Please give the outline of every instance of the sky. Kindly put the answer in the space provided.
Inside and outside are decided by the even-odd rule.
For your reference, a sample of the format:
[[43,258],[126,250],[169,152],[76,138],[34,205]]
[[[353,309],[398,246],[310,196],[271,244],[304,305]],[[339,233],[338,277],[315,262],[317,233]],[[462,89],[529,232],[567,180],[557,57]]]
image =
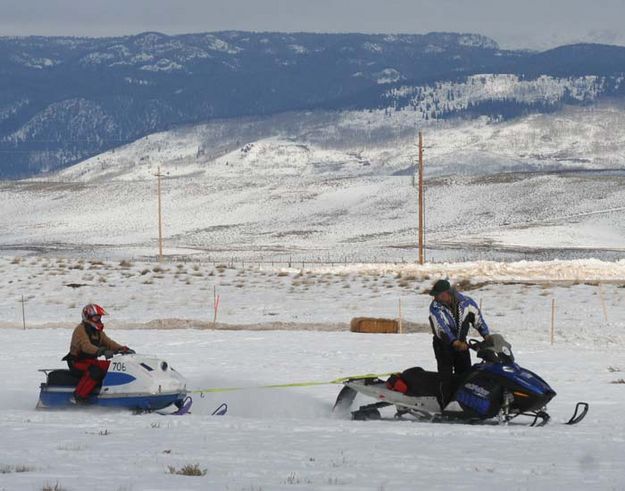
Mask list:
[[48,35],[113,36],[155,31],[171,34],[225,30],[335,32],[424,33],[435,31],[468,32],[484,34],[496,40],[505,48],[547,49],[559,45],[577,42],[596,42],[625,45],[625,0],[312,0],[4,0],[0,0],[0,36]]

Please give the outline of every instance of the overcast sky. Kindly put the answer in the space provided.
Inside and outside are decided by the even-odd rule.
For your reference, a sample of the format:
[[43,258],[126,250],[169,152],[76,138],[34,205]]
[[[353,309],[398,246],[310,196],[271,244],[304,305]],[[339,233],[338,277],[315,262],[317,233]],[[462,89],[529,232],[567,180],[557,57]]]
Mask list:
[[226,30],[340,32],[422,33],[435,31],[472,32],[485,34],[495,39],[504,47],[541,49],[572,42],[591,41],[625,45],[625,0],[225,0],[0,0],[0,35],[78,35],[97,36],[134,34],[146,31],[157,31],[169,34]]

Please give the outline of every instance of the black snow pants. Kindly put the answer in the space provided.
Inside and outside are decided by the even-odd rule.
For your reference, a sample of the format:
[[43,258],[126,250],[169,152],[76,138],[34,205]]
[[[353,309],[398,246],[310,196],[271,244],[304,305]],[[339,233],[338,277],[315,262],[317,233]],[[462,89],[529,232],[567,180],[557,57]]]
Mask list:
[[455,387],[457,379],[471,368],[471,358],[469,350],[465,351],[456,351],[448,344],[439,339],[435,335],[433,338],[433,348],[437,362],[437,367],[441,383],[441,395],[444,402],[443,407],[451,400]]

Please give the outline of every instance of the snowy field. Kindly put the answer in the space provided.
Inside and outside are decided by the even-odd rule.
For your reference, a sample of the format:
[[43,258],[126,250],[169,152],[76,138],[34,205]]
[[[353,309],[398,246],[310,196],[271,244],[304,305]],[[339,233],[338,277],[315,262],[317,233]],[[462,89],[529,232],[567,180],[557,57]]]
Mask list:
[[[164,252],[168,255],[196,255],[201,258],[270,260],[375,262],[385,260],[415,260],[417,231],[416,194],[408,176],[330,176],[241,177],[203,178],[183,177],[163,181],[163,212]],[[610,259],[623,256],[625,235],[625,176],[584,174],[500,174],[495,176],[434,178],[426,182],[427,257],[430,261],[491,259],[498,260],[598,257]],[[156,182],[147,180],[133,182],[115,181],[104,183],[45,183],[17,182],[0,184],[0,247],[8,254],[40,253],[101,258],[154,257],[157,247]]]
[[[3,374],[0,420],[0,489],[40,490],[46,484],[68,490],[90,489],[107,490],[223,489],[228,490],[318,489],[333,490],[490,489],[585,489],[618,490],[625,488],[622,458],[625,447],[625,424],[621,413],[625,400],[625,385],[610,383],[624,377],[625,353],[622,344],[599,347],[592,341],[600,329],[580,333],[575,340],[559,340],[554,347],[532,336],[520,337],[513,347],[519,363],[539,373],[559,392],[549,408],[554,420],[545,428],[530,428],[513,423],[509,427],[387,421],[357,422],[332,418],[331,407],[340,387],[332,385],[297,389],[249,390],[196,397],[192,415],[175,417],[81,410],[66,412],[34,410],[41,378],[36,368],[61,366],[60,357],[66,352],[70,334],[68,329],[0,330],[0,369]],[[118,330],[111,335],[142,352],[159,354],[185,375],[193,389],[331,379],[344,375],[397,370],[418,364],[432,370],[431,336],[424,334],[392,335],[362,335],[345,332],[226,332],[189,329],[172,331]],[[583,422],[574,428],[562,425],[578,399],[590,402],[591,411]],[[170,475],[168,467],[178,468],[194,463],[207,473],[202,476]],[[208,414],[223,401],[231,407],[228,416],[212,417]]]
[[[310,265],[304,268],[259,265],[216,265],[209,262],[119,262],[31,256],[0,258],[0,369],[4,375],[0,400],[0,490],[42,489],[46,484],[68,490],[86,489],[111,490],[219,489],[250,491],[281,489],[409,490],[414,489],[625,489],[621,462],[625,446],[625,424],[622,417],[625,384],[613,383],[625,378],[625,263],[594,260],[502,263],[484,262],[449,264]],[[97,301],[109,309],[109,335],[141,352],[160,355],[186,376],[192,389],[330,380],[347,375],[400,370],[416,365],[434,369],[431,339],[425,326],[429,298],[424,292],[436,278],[449,276],[484,306],[484,314],[492,329],[511,340],[518,362],[543,376],[559,394],[549,406],[554,420],[545,428],[478,426],[389,421],[355,422],[334,418],[330,410],[340,387],[332,385],[292,389],[256,389],[196,396],[192,415],[183,417],[137,416],[122,412],[35,411],[40,374],[36,368],[60,367],[83,303]],[[402,299],[403,317],[417,333],[398,335],[361,335],[345,331],[352,316],[398,317],[398,299]],[[591,412],[579,426],[562,426],[579,399],[591,403]],[[170,475],[169,469],[198,464],[204,476]],[[548,344],[552,298],[557,304],[555,345]],[[213,290],[221,297],[217,329],[212,331]],[[222,401],[230,405],[226,417],[208,416]],[[21,330],[21,294],[24,299],[28,330]]]

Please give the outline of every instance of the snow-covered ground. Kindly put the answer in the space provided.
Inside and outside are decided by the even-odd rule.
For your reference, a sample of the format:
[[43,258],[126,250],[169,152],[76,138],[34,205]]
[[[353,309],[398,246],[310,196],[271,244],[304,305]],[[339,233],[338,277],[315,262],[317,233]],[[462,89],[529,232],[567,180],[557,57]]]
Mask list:
[[[0,489],[37,489],[58,483],[63,489],[130,490],[189,489],[269,490],[278,489],[352,490],[466,489],[622,489],[625,485],[621,464],[625,443],[625,424],[622,417],[625,385],[616,382],[625,375],[625,263],[594,260],[508,263],[313,265],[294,267],[247,264],[233,267],[205,262],[107,262],[32,256],[0,259],[0,372],[4,374],[0,394]],[[67,412],[34,410],[41,377],[36,368],[60,367],[83,303],[97,301],[109,310],[107,321],[109,335],[141,352],[160,355],[188,378],[191,390],[328,380],[352,374],[389,372],[416,365],[434,369],[430,334],[364,335],[344,331],[354,316],[397,317],[400,298],[404,320],[424,328],[430,296],[423,293],[437,277],[448,276],[482,304],[488,324],[511,340],[518,362],[543,376],[559,394],[549,406],[554,421],[542,429],[513,424],[507,427],[387,421],[355,422],[332,417],[331,407],[340,387],[333,385],[284,389],[254,389],[196,396],[192,415],[181,418],[83,410]],[[591,403],[591,413],[575,428],[562,425],[579,399]],[[168,468],[196,464],[207,473],[202,477],[171,475]],[[217,330],[211,330],[214,287],[221,298]],[[552,299],[556,299],[555,345],[548,344]],[[230,405],[226,417],[208,416],[222,401]],[[21,327],[21,294],[25,296],[26,330]]]
[[418,265],[413,264],[349,265],[315,265],[287,267],[264,265],[230,266],[208,263],[121,263],[31,257],[27,258],[0,258],[0,327],[22,327],[22,294],[25,301],[25,316],[28,327],[73,327],[80,319],[80,308],[89,301],[101,304],[111,313],[106,323],[112,328],[145,327],[179,328],[187,326],[212,327],[215,293],[220,297],[217,320],[219,329],[294,329],[345,330],[352,318],[362,316],[397,318],[401,299],[403,319],[427,332],[428,290],[437,278],[449,278],[482,304],[489,324],[515,342],[529,338],[546,339],[551,321],[551,301],[556,300],[556,337],[573,343],[584,333],[583,342],[605,347],[625,345],[625,262],[569,261],[501,263],[488,262]]
[[[0,473],[0,489],[37,489],[58,483],[63,489],[125,490],[204,489],[252,490],[297,489],[353,490],[470,489],[624,489],[625,481],[622,465],[625,437],[622,408],[625,403],[625,385],[610,383],[624,377],[625,355],[622,344],[598,347],[592,341],[599,328],[576,334],[575,340],[560,340],[552,347],[543,339],[519,335],[513,347],[518,362],[542,375],[558,393],[549,408],[554,420],[545,428],[530,428],[513,423],[509,427],[387,421],[357,422],[332,418],[331,407],[340,387],[333,385],[295,389],[252,390],[196,396],[193,414],[184,417],[138,416],[123,412],[43,411],[34,410],[41,376],[36,368],[61,366],[60,357],[66,352],[70,334],[68,329],[0,330],[0,369],[4,377],[0,394]],[[434,368],[429,334],[392,335],[366,335],[343,332],[225,332],[188,329],[173,331],[118,330],[110,335],[144,353],[158,353],[185,375],[193,389],[301,381],[323,381],[350,374],[393,371],[416,365]],[[592,407],[586,419],[576,427],[562,426],[577,400],[587,400]],[[196,477],[169,474],[168,466],[178,468],[195,463],[207,474]],[[208,414],[223,401],[231,407],[228,416],[212,417]]]
[[[224,175],[211,180],[210,176],[167,179],[163,181],[163,225],[165,254],[193,254],[224,260],[236,258],[317,261],[415,260],[417,235],[416,190],[410,185],[410,176],[348,176],[341,174],[266,178],[241,172],[239,177]],[[450,260],[601,257],[623,257],[625,234],[625,176],[584,174],[499,174],[494,176],[433,178],[426,181],[426,237],[428,261]],[[0,246],[5,250],[35,251],[74,256],[116,258],[154,256],[157,250],[156,182],[147,180],[77,183],[47,183],[21,182],[0,184]]]

